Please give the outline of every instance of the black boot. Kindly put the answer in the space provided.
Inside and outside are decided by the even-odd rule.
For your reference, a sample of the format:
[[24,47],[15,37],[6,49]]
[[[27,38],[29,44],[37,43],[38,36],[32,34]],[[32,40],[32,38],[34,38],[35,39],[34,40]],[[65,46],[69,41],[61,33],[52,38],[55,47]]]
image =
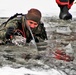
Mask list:
[[69,12],[69,8],[68,10],[67,6],[58,6],[60,7],[60,11],[59,18],[65,20],[73,19],[72,18],[72,16]]

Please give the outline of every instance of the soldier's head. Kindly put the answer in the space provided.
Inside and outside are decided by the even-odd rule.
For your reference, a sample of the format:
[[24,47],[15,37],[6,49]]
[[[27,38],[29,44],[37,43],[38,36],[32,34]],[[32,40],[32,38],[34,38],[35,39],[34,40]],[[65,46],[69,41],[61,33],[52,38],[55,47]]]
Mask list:
[[37,27],[41,19],[42,14],[41,13],[38,9],[33,8],[31,9],[30,9],[26,15],[27,22],[30,27],[33,28]]

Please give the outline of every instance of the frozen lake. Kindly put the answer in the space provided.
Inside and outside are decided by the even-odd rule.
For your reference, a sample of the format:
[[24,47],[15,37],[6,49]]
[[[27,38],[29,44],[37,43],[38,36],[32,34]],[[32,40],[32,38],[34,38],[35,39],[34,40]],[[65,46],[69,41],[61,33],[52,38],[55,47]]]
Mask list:
[[[52,16],[54,17],[53,19],[50,18],[51,22],[52,20],[51,24],[48,20],[49,24],[45,24],[49,26],[50,23],[50,25],[54,24],[53,25],[57,25],[59,23],[63,25],[66,24],[68,27],[68,24],[70,28],[72,23],[73,25],[73,27],[76,23],[76,4],[73,5],[70,11],[73,16],[74,19],[75,17],[75,21],[71,22],[73,21],[70,22],[69,20],[67,23],[63,21],[61,21],[57,19],[56,20],[55,17],[53,16],[57,16],[58,18],[59,12],[59,8],[55,2],[55,0],[39,0],[41,1],[37,0],[32,0],[34,1],[30,0],[22,0],[24,1],[20,0],[0,0],[0,17],[9,17],[15,14],[16,13],[25,13],[23,14],[27,13],[27,11],[31,8],[37,8],[41,11],[43,16],[49,17],[53,17]],[[45,70],[40,68],[31,68],[33,69],[26,68],[23,66],[19,64],[23,64],[23,62],[26,63],[24,62],[28,62],[27,61],[20,59],[22,58],[17,59],[17,61],[16,62],[12,62],[8,60],[7,61],[5,56],[5,59],[2,55],[0,58],[0,66],[3,64],[4,64],[3,67],[0,67],[0,71],[0,75],[67,75],[69,74],[65,74],[71,72],[70,73],[70,75],[72,75],[74,71],[75,75],[76,73],[76,68],[72,63],[74,62],[67,63],[62,65],[62,63],[65,63],[65,61],[61,61],[60,64],[56,61],[56,65],[52,64],[54,65],[49,65],[54,68],[49,68],[49,66],[45,65],[42,61],[38,60],[37,61],[39,62],[37,62],[34,60],[32,60],[32,62],[37,63],[39,67],[41,65],[45,67],[42,67],[46,69]],[[1,49],[0,47],[1,51],[4,51],[4,55],[10,54],[8,51],[12,50],[10,48],[9,50],[7,49],[8,47],[7,45],[4,49],[4,47]],[[56,67],[59,65],[60,65],[61,70]],[[12,63],[13,67],[15,67],[17,68],[12,68],[10,67]],[[54,37],[57,38],[62,37],[59,35],[58,37]],[[64,70],[67,72],[65,73],[62,71],[63,70],[66,69]],[[21,67],[20,68],[16,67],[17,66]],[[55,28],[53,26],[51,27]],[[74,47],[76,45],[75,43]],[[8,55],[7,59],[9,57]],[[29,60],[30,63],[31,60]],[[46,63],[48,61],[47,59]],[[68,63],[69,65],[69,66],[67,65]],[[66,68],[64,67],[65,65],[66,67]],[[70,36],[65,36],[68,37]],[[44,59],[46,60],[45,57]],[[9,66],[8,64],[9,62]],[[50,61],[49,62],[50,64]],[[76,66],[76,63],[75,64]]]

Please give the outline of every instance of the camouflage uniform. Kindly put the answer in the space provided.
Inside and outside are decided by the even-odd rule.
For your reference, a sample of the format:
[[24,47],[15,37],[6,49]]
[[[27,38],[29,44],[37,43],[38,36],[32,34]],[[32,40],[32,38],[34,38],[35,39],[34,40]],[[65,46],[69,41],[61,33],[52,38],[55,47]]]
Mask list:
[[[1,25],[0,30],[0,40],[1,38],[4,42],[6,38],[6,36],[5,35],[8,28],[10,27],[14,27],[15,30],[18,29],[22,31],[23,31],[22,28],[23,21],[23,17],[26,17],[23,15],[18,15],[18,16],[13,18],[6,22]],[[44,25],[43,23],[39,23],[39,26],[37,28],[33,29],[31,29],[34,35],[36,42],[39,42],[39,38],[40,39],[44,40],[48,38],[47,37]],[[30,42],[32,38],[30,33],[27,27],[26,28],[26,24],[25,23],[25,28],[24,29],[26,37],[27,40],[25,41]]]

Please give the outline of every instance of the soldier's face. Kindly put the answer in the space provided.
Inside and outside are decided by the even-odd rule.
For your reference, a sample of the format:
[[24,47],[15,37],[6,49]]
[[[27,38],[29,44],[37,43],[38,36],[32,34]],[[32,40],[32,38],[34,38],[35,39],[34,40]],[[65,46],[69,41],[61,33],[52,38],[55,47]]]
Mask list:
[[32,20],[27,20],[27,24],[32,28],[36,28],[38,25],[38,23]]

